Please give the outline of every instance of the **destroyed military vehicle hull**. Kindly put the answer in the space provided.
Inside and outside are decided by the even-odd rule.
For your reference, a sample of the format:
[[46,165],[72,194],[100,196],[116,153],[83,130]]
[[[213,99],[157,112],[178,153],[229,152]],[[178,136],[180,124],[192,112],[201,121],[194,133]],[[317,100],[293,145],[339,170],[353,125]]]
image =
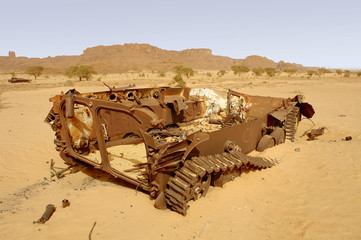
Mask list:
[[312,106],[302,102],[301,95],[291,99],[246,95],[228,89],[226,100],[210,89],[171,88],[163,88],[146,88],[112,89],[108,91],[82,94],[73,89],[64,94],[57,95],[49,100],[54,103],[45,121],[51,125],[56,137],[54,143],[62,158],[70,165],[79,160],[147,191],[155,201],[155,207],[162,209],[169,208],[185,215],[189,206],[188,202],[206,194],[210,186],[221,186],[249,169],[259,169],[271,167],[276,163],[272,160],[245,155],[254,150],[262,151],[267,148],[283,143],[286,139],[293,140],[301,115],[310,118],[314,113]]

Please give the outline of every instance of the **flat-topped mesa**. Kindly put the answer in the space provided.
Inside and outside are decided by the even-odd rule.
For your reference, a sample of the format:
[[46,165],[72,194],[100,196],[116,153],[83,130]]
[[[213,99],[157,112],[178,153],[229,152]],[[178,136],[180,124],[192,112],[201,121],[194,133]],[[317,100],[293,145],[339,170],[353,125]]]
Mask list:
[[304,71],[308,69],[301,65],[281,62],[278,63],[264,57],[254,55],[246,57],[245,59],[233,59],[229,57],[213,55],[212,50],[203,48],[195,49],[188,49],[180,51],[172,50],[166,50],[147,44],[123,44],[125,45],[102,46],[98,46],[85,49],[81,55],[69,56],[61,56],[42,58],[25,58],[16,57],[15,52],[10,51],[8,56],[0,57],[0,71],[24,71],[27,67],[35,65],[40,65],[46,68],[48,72],[59,73],[63,73],[68,66],[77,65],[92,65],[98,73],[115,73],[131,71],[172,71],[176,65],[181,65],[199,70],[222,70],[231,71],[232,65],[244,65],[252,69],[257,67],[264,68],[277,68],[281,70],[284,68],[292,68],[300,71]]
[[212,50],[204,48],[199,48],[201,49],[187,49],[179,52],[180,55],[194,55],[192,54],[197,55],[212,55]]

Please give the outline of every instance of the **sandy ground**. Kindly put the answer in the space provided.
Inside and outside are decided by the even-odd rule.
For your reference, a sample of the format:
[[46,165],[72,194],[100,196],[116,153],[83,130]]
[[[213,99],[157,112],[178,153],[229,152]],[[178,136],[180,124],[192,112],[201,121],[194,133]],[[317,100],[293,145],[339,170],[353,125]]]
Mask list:
[[[296,140],[259,153],[250,154],[277,158],[281,163],[270,169],[245,174],[221,188],[211,188],[206,197],[190,203],[191,207],[186,217],[169,210],[157,210],[147,195],[97,170],[86,168],[58,180],[50,181],[49,161],[53,159],[58,167],[64,166],[53,145],[54,134],[50,127],[43,122],[50,108],[49,97],[69,89],[71,84],[80,92],[106,90],[101,81],[120,87],[134,82],[139,86],[155,87],[171,81],[157,78],[149,80],[132,76],[102,76],[100,81],[66,83],[67,79],[60,77],[42,78],[31,84],[11,85],[3,81],[0,85],[0,126],[0,239],[87,239],[91,228],[96,220],[91,239],[318,239],[361,239],[361,129],[359,123],[361,116],[361,82],[359,78],[288,78],[258,79],[246,78],[242,80],[225,76],[221,79],[203,77],[197,80],[193,79],[187,80],[189,86],[209,87],[219,91],[230,88],[251,94],[286,97],[292,97],[298,93],[304,94],[308,102],[312,103],[316,111],[313,121],[316,127],[327,127],[325,134],[314,141],[306,141],[306,137],[301,137],[304,131],[313,127],[311,121],[305,120],[301,123]],[[42,214],[50,202],[58,208],[51,219],[44,224],[33,224]],[[61,201],[65,198],[71,202],[70,207],[62,208]],[[348,135],[352,136],[352,141],[342,141]]]

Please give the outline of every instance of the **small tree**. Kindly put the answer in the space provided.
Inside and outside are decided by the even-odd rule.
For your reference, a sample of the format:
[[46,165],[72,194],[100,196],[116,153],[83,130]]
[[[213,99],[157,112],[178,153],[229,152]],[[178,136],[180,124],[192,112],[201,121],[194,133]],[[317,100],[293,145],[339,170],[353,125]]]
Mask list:
[[34,76],[35,80],[41,75],[44,70],[44,67],[42,66],[29,66],[26,70],[26,74]]
[[339,75],[342,75],[343,71],[340,69],[336,69],[336,73]]
[[91,79],[93,74],[97,74],[97,73],[92,66],[82,65],[78,65],[80,66],[72,66],[66,69],[65,74],[66,76],[71,77],[78,77],[80,82],[84,77],[87,80]]
[[295,69],[284,69],[283,72],[288,73],[288,76],[292,76],[293,74],[297,72],[297,70]]
[[185,82],[180,74],[176,74],[173,78],[174,82],[177,83],[177,87],[186,88],[186,82]]
[[276,69],[274,68],[265,68],[265,71],[268,76],[271,77],[275,76],[276,72]]
[[16,78],[16,73],[14,72],[10,72],[12,78]]
[[260,76],[266,71],[262,68],[253,68],[252,71],[256,76]]
[[220,70],[217,74],[218,77],[223,77],[225,75],[226,71],[224,70]]
[[240,75],[242,73],[246,73],[250,71],[248,67],[247,66],[235,65],[231,67],[231,68],[234,73],[234,75]]
[[308,70],[307,73],[308,76],[311,77],[316,74],[317,74],[317,72],[313,70]]
[[350,77],[351,73],[349,70],[345,70],[344,75],[344,77]]
[[181,65],[179,65],[174,67],[175,73],[178,75],[182,75],[184,74],[188,79],[191,76],[193,76],[195,72],[192,68],[184,67]]
[[195,75],[193,74],[195,73],[193,69],[191,68],[183,68],[183,74],[185,74],[188,79],[190,77]]
[[359,77],[361,76],[361,71],[359,71],[356,73],[358,78]]

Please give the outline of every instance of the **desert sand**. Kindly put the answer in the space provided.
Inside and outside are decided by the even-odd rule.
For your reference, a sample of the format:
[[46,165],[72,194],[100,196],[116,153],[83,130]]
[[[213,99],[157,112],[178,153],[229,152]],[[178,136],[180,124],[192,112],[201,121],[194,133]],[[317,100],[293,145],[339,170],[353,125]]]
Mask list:
[[[88,82],[70,82],[63,76],[41,77],[29,84],[12,85],[3,80],[0,84],[0,239],[88,239],[89,232],[96,221],[91,239],[318,239],[361,239],[361,129],[359,123],[361,116],[361,78],[316,77],[311,79],[282,77],[272,78],[260,78],[225,76],[221,79],[204,77],[201,73],[187,80],[188,87],[208,87],[218,91],[224,91],[229,88],[245,93],[269,96],[292,97],[300,93],[305,95],[307,101],[314,106],[316,113],[312,121],[306,119],[301,122],[295,142],[288,142],[260,153],[254,151],[250,154],[278,159],[280,163],[269,169],[247,173],[220,188],[211,188],[206,197],[190,203],[190,208],[186,217],[169,210],[158,210],[153,207],[154,201],[150,200],[148,195],[97,170],[85,167],[60,179],[50,177],[49,163],[52,158],[58,167],[65,167],[53,143],[54,133],[44,120],[51,107],[50,97],[74,87],[81,92],[106,90],[101,81],[120,87],[132,83],[142,86],[154,87],[167,84],[171,79],[170,75],[163,79],[149,73],[144,79],[135,74],[130,74],[99,76]],[[58,208],[49,221],[44,224],[33,224],[44,212],[46,205],[52,203]],[[325,134],[312,141],[307,141],[303,133],[312,128],[326,127]],[[72,203],[68,208],[61,208],[61,201],[66,198]],[[347,136],[352,136],[352,141],[342,141]]]

